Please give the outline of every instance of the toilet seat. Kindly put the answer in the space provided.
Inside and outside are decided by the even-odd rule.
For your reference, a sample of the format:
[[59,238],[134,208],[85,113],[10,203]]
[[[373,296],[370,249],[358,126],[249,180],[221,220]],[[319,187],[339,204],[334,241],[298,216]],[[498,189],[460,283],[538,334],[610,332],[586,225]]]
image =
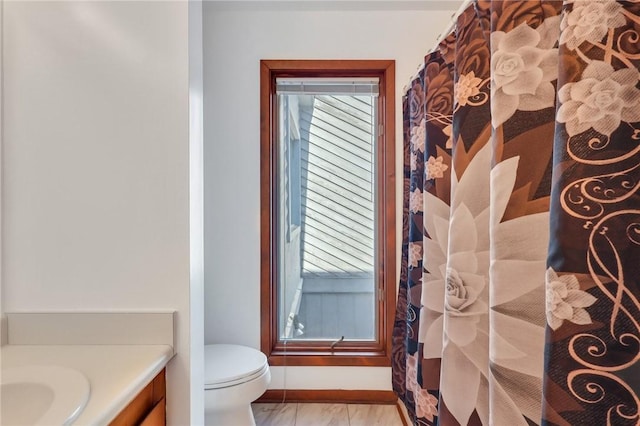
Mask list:
[[216,344],[212,345],[205,345],[205,390],[225,388],[245,383],[260,377],[269,370],[266,356],[261,352],[255,349],[245,346],[225,344]]

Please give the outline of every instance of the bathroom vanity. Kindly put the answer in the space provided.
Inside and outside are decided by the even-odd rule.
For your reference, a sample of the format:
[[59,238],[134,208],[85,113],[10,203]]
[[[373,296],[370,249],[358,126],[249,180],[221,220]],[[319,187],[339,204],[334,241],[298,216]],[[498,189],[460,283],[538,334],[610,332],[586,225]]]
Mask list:
[[[28,413],[35,424],[50,424],[45,415],[50,408],[62,404],[67,405],[60,408],[62,417],[57,417],[63,424],[82,425],[130,425],[139,424],[157,405],[158,409],[149,419],[149,426],[163,423],[151,423],[151,419],[161,414],[164,419],[165,389],[164,368],[172,355],[172,350],[169,346],[153,345],[58,345],[7,345],[1,348],[2,366],[3,376],[18,368],[27,370],[31,367],[60,367],[75,371],[85,376],[89,384],[88,393],[79,395],[72,402],[66,397],[70,393],[77,393],[68,380],[52,381],[45,377],[29,377],[16,383],[25,383],[48,388],[49,392],[30,393],[36,397],[42,395],[47,401],[35,401],[35,405],[42,407],[39,418],[35,412]],[[3,412],[7,409],[9,404],[3,404]],[[13,409],[20,410],[20,406]]]
[[[50,317],[36,318],[29,316],[13,317],[9,313],[8,340],[0,349],[2,373],[0,377],[2,403],[0,413],[0,423],[47,425],[54,424],[75,425],[142,425],[149,426],[164,425],[166,400],[165,368],[173,356],[172,334],[160,330],[165,325],[173,323],[172,317],[134,317],[124,318],[107,316],[90,318],[73,314],[73,318],[56,318],[48,325],[38,324]],[[71,320],[83,329],[95,325],[94,333],[73,332],[73,326],[62,334],[54,330],[56,325],[63,325]],[[131,324],[122,328],[122,320]]]

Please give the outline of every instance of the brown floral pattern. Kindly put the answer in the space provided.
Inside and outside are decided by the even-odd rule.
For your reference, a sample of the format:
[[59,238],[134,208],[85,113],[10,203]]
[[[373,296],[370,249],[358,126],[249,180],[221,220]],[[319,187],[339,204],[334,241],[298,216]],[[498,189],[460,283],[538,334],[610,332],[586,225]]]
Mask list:
[[[558,111],[555,144],[554,192],[556,196],[552,201],[551,241],[548,265],[554,273],[548,288],[553,294],[546,349],[545,391],[557,397],[545,400],[543,421],[549,425],[573,424],[640,425],[640,240],[640,58],[638,54],[640,4],[636,2],[617,2],[611,1],[565,2],[559,44],[561,58],[558,83]],[[562,284],[566,284],[566,297],[557,305],[553,304],[565,293]],[[572,407],[564,401],[573,401]]]
[[394,341],[393,388],[406,405],[414,424],[427,425],[637,425],[640,420],[640,164],[640,2],[586,1],[502,1],[476,0],[458,18],[456,28],[425,60],[425,66],[404,99],[405,171],[405,212],[403,234],[403,264]]

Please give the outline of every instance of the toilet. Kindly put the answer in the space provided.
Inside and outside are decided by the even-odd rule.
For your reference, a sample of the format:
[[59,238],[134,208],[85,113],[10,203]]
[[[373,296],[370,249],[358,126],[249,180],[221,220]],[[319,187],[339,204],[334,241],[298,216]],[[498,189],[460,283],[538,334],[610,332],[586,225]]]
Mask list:
[[270,371],[266,356],[258,350],[245,346],[225,344],[205,345],[205,426],[256,426],[251,407],[251,403],[258,398],[266,391],[271,379]]

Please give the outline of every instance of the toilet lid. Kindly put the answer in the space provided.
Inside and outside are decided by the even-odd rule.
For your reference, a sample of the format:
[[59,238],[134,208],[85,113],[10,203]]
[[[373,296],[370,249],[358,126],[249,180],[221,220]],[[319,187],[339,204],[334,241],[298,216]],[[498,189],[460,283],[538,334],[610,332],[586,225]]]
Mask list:
[[245,377],[250,376],[262,371],[267,364],[267,358],[263,353],[255,349],[245,346],[225,344],[216,344],[212,345],[205,345],[205,375],[204,379],[205,385],[210,385],[221,384],[229,382],[235,382]]

